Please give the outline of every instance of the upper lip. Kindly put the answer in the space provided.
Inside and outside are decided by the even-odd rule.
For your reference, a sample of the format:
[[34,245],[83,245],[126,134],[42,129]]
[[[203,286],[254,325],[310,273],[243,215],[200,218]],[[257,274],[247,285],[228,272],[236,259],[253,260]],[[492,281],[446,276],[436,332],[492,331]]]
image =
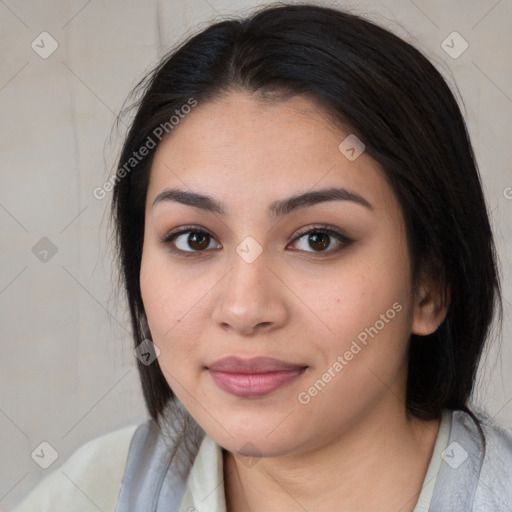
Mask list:
[[256,373],[265,373],[269,372],[298,370],[307,367],[304,365],[292,363],[268,357],[258,357],[247,359],[234,356],[224,358],[220,359],[208,365],[207,368],[211,370],[229,373],[243,373],[247,374]]

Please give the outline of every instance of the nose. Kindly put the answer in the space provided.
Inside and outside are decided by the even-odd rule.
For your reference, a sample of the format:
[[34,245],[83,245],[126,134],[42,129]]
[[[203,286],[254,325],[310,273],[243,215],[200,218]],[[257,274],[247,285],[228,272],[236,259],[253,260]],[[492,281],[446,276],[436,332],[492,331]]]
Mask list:
[[231,270],[215,289],[215,305],[212,316],[214,322],[226,331],[232,331],[240,335],[249,336],[264,332],[270,332],[284,325],[287,321],[288,313],[285,296],[286,288],[276,276],[276,271],[269,266],[269,260],[264,250],[255,260],[249,263],[235,252],[230,262]]

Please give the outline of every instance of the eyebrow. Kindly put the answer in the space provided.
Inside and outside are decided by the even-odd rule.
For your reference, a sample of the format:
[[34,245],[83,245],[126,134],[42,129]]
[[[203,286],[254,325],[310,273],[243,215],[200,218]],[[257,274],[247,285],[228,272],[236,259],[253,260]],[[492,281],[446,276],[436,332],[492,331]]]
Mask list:
[[[275,218],[282,217],[294,211],[328,201],[350,201],[365,207],[374,212],[373,206],[364,198],[358,194],[343,188],[332,187],[315,191],[310,191],[272,202],[268,208],[268,215]],[[223,203],[210,196],[188,191],[177,189],[165,189],[156,196],[151,207],[154,208],[158,203],[171,202],[175,202],[194,207],[209,212],[225,215],[226,213]]]

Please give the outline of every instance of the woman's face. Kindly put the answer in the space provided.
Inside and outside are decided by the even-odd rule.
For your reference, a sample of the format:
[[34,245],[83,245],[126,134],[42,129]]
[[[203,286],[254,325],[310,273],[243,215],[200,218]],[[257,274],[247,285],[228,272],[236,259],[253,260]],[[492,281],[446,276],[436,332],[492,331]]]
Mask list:
[[[407,346],[411,331],[421,331],[423,319],[412,293],[411,270],[404,223],[398,203],[378,164],[348,138],[350,134],[331,124],[320,108],[300,95],[283,102],[262,104],[246,93],[234,93],[214,102],[199,103],[158,147],[152,166],[145,215],[145,230],[140,283],[152,339],[160,351],[158,362],[168,384],[196,421],[218,444],[235,453],[267,456],[305,452],[326,443],[375,414],[404,408]],[[226,373],[216,373],[209,368],[216,362],[231,355],[244,360],[266,356],[293,365],[296,370],[275,371],[277,367],[258,368],[264,375],[240,375],[241,370],[231,366]],[[208,196],[192,204],[184,204],[185,194]],[[326,189],[339,189],[338,194],[322,195]],[[314,194],[309,198],[289,201],[291,197]],[[181,190],[182,196],[162,192]],[[187,232],[170,240],[177,231]]]

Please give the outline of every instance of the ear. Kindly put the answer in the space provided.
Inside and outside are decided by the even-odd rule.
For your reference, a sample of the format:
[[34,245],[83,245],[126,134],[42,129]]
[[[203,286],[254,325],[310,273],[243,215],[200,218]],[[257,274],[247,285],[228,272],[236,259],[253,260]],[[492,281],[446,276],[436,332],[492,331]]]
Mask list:
[[434,333],[445,318],[448,311],[451,300],[451,291],[449,288],[447,294],[446,301],[443,300],[442,293],[439,289],[439,286],[431,282],[421,285],[416,296],[414,310],[411,334],[424,336]]

